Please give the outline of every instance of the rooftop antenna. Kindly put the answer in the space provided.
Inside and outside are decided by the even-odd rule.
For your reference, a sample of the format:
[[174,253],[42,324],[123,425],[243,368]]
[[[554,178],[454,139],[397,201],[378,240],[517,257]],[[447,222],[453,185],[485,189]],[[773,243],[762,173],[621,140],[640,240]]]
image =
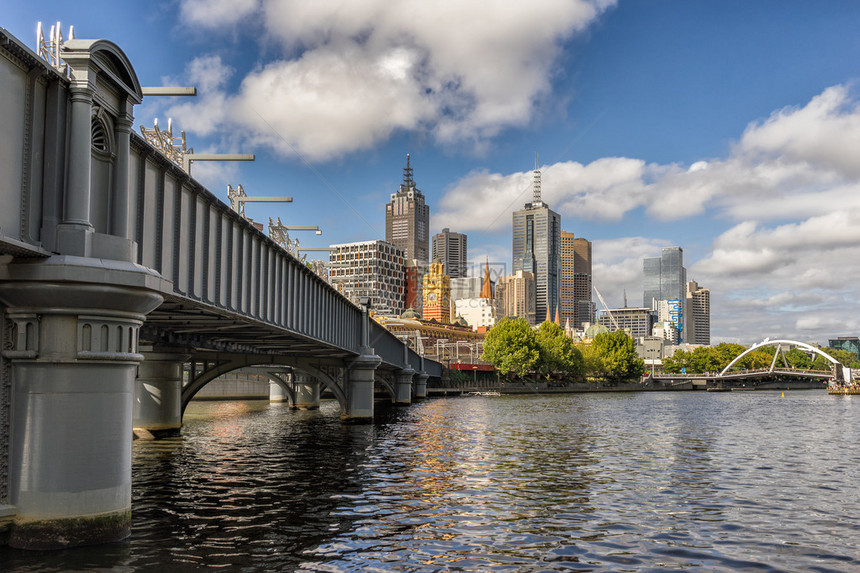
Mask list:
[[407,190],[415,186],[412,177],[413,171],[410,165],[410,154],[407,154],[407,161],[406,166],[403,170],[404,174],[404,182],[402,186],[401,184],[402,189]]
[[535,206],[539,206],[542,204],[541,195],[541,174],[538,168],[538,154],[539,153],[535,152],[535,168],[533,172],[533,200],[532,204]]
[[628,306],[626,291],[626,287],[625,289],[624,287],[623,292],[624,308],[627,308]]

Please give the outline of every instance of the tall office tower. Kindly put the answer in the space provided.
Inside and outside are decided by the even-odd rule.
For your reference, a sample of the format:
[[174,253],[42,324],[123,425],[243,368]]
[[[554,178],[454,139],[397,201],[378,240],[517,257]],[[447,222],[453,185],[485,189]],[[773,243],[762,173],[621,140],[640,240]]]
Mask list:
[[428,270],[423,279],[423,319],[428,320],[434,319],[439,322],[449,324],[451,316],[450,287],[450,278],[445,274],[443,262],[434,262],[429,265]]
[[499,278],[496,291],[496,314],[498,319],[504,316],[515,318],[520,317],[525,318],[530,324],[534,324],[536,319],[535,308],[535,279],[531,273],[519,270],[512,275]]
[[380,315],[392,317],[400,316],[404,312],[405,286],[403,251],[395,246],[378,240],[345,244],[331,245],[329,270],[330,276],[329,283],[355,304],[359,304],[362,299],[369,298],[374,312]]
[[678,329],[681,342],[688,342],[685,331],[685,300],[686,270],[683,265],[683,250],[679,247],[668,247],[662,249],[661,257],[643,258],[644,285],[643,306],[656,311],[660,310],[659,301],[667,301],[668,316],[658,314],[658,321],[670,321],[675,323]]
[[391,202],[386,205],[386,241],[402,249],[407,260],[414,259],[425,265],[429,262],[429,238],[430,208],[425,203],[425,198],[412,179],[413,171],[410,165],[410,157],[407,153],[407,162],[404,170],[404,179],[398,192],[391,194]]
[[583,323],[594,323],[594,304],[592,300],[592,243],[584,238],[575,238],[573,233],[561,231],[560,237],[561,249],[561,271],[559,295],[560,317],[562,325],[566,325],[569,321],[570,325],[577,329],[583,328]]
[[537,320],[543,320],[545,316],[554,317],[558,308],[560,268],[560,215],[551,210],[541,199],[540,171],[536,168],[533,173],[533,202],[525,204],[524,208],[513,213],[513,272],[521,271],[531,273],[535,279],[535,316]]
[[458,278],[466,276],[467,268],[467,236],[461,233],[451,232],[448,228],[444,228],[441,232],[433,236],[432,243],[432,260],[443,262],[448,276],[452,279]]
[[685,341],[694,344],[710,345],[710,293],[709,289],[701,288],[693,279],[686,284],[686,301],[687,331],[688,335]]

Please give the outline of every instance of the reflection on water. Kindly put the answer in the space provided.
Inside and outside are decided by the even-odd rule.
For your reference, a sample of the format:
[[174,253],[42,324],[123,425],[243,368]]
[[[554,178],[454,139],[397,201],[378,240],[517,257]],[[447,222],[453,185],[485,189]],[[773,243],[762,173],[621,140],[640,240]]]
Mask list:
[[50,553],[30,553],[0,548],[0,562],[20,571],[111,570],[115,571],[192,570],[203,567],[250,571],[438,571],[442,570],[555,571],[637,571],[690,568],[712,571],[843,571],[860,569],[853,519],[860,513],[858,489],[860,401],[816,392],[720,394],[688,393],[449,398],[380,412],[375,426],[341,425],[335,403],[325,403],[319,412],[298,412],[263,402],[204,402],[191,406],[180,438],[134,442],[134,522],[132,539],[118,544]]

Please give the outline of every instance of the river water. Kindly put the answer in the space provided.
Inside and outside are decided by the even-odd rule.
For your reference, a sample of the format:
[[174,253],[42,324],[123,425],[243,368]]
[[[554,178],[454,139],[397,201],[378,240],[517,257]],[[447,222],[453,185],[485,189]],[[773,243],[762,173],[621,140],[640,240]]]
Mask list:
[[372,426],[341,425],[337,405],[325,402],[318,412],[299,412],[263,402],[202,402],[189,407],[181,438],[134,442],[133,534],[127,542],[55,552],[27,552],[0,547],[0,569],[16,571],[193,571],[204,567],[232,571],[652,571],[690,569],[702,571],[860,571],[860,487],[860,399],[831,396],[822,391],[787,392],[578,394],[430,399],[406,408],[381,411]]

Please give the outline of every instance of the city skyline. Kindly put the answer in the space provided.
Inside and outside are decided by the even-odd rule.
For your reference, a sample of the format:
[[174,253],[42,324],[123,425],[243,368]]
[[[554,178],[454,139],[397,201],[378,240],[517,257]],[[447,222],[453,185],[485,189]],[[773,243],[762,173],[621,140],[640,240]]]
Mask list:
[[[860,49],[856,35],[860,6],[855,2],[613,2],[533,3],[490,11],[480,4],[422,11],[422,4],[367,2],[340,10],[326,5],[302,12],[295,2],[175,2],[144,5],[100,2],[72,5],[51,1],[7,7],[0,25],[34,48],[36,22],[75,25],[76,37],[112,39],[129,56],[143,85],[197,85],[198,98],[147,98],[135,110],[135,130],[171,116],[197,152],[256,153],[255,164],[195,164],[193,175],[226,203],[226,186],[242,184],[249,195],[294,196],[292,205],[249,205],[249,216],[260,222],[278,216],[287,224],[320,225],[323,236],[297,235],[304,246],[384,239],[383,205],[399,185],[404,156],[408,152],[432,213],[430,235],[445,227],[468,235],[471,261],[510,262],[510,214],[529,198],[532,154],[541,152],[544,200],[562,215],[562,229],[593,241],[594,282],[611,306],[620,306],[622,294],[642,291],[641,260],[667,246],[682,246],[690,277],[711,289],[712,341],[754,342],[768,335],[818,341],[858,332],[859,270],[844,264],[860,254],[856,226],[860,172],[852,155],[860,140],[856,58]],[[465,33],[479,15],[485,22],[482,34]]]

